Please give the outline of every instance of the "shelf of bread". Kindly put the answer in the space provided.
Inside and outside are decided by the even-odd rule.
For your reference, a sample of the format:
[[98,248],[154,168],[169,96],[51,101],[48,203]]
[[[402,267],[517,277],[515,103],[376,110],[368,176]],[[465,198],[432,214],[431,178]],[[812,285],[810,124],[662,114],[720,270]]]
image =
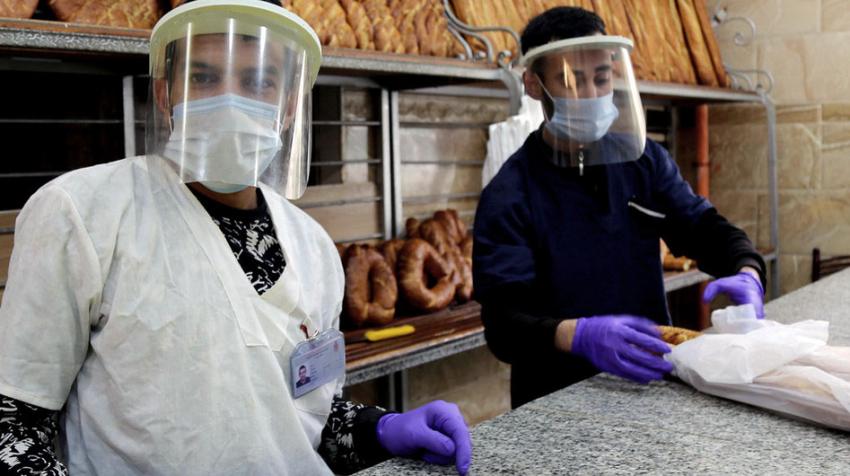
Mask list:
[[[598,13],[607,22],[609,33],[634,38],[637,45],[632,58],[642,95],[681,101],[758,101],[758,95],[726,88],[729,83],[706,12],[704,0],[616,0],[493,0],[490,8],[482,8],[481,3],[473,0],[452,0],[451,5],[460,20],[475,26],[507,25],[519,32],[535,14],[556,6],[580,6]],[[324,47],[323,73],[417,77],[411,87],[457,82],[500,81],[506,73],[488,62],[457,59],[464,51],[462,45],[450,32],[441,0],[284,0],[284,6],[303,17],[316,31]],[[32,20],[38,1],[25,0],[18,2],[0,2],[0,50],[22,53],[92,53],[126,55],[147,55],[150,28],[165,11],[156,0],[53,0],[42,4],[45,11]],[[485,33],[498,50],[516,50],[515,42],[506,33]],[[466,38],[480,51],[484,47],[473,38]],[[176,7],[182,0],[172,0],[169,4]]]

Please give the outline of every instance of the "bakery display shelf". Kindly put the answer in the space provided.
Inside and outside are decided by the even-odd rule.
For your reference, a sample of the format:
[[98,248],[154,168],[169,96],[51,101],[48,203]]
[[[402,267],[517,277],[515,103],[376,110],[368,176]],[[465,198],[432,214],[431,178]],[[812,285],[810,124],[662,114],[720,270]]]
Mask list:
[[410,317],[402,317],[385,326],[370,328],[377,329],[408,324],[417,328],[413,334],[376,342],[350,342],[363,336],[365,329],[346,331],[346,385],[352,385],[387,375],[465,351],[480,347],[485,344],[480,316],[480,305],[473,301],[430,314]]
[[[406,88],[423,88],[431,86],[473,82],[506,82],[510,72],[493,64],[450,58],[397,54],[328,47],[324,47],[322,75],[384,76],[395,81],[401,79],[401,84]],[[146,55],[149,50],[149,30],[77,24],[54,21],[0,19],[0,50],[19,54],[60,52],[71,55],[75,54]],[[759,96],[755,93],[737,90],[680,84],[639,81],[638,86],[641,93],[648,97],[666,100],[704,102],[748,102],[759,101]]]
[[664,271],[664,283],[665,291],[669,292],[677,290],[710,280],[711,276],[697,269],[693,269],[686,271]]
[[673,100],[679,103],[693,102],[695,104],[709,102],[761,102],[760,96],[754,92],[724,88],[660,82],[638,81],[637,85],[640,93],[643,98],[662,100]]
[[[95,53],[125,55],[146,55],[149,51],[149,30],[145,30],[65,23],[56,21],[0,19],[0,49],[20,53],[35,52]],[[489,81],[500,80],[505,72],[496,66],[450,58],[394,54],[371,51],[323,47],[323,73],[329,74],[409,76],[419,78],[413,86],[418,87],[441,82],[438,78],[453,80],[442,82],[450,83],[458,81]]]

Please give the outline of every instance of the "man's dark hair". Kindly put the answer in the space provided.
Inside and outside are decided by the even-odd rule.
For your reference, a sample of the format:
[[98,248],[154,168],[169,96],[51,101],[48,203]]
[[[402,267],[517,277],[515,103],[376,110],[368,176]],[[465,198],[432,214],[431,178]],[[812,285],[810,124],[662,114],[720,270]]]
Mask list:
[[553,41],[592,35],[597,33],[606,34],[605,25],[602,19],[593,12],[577,7],[557,7],[546,11],[535,17],[526,25],[521,37],[521,48],[523,55],[531,49]]

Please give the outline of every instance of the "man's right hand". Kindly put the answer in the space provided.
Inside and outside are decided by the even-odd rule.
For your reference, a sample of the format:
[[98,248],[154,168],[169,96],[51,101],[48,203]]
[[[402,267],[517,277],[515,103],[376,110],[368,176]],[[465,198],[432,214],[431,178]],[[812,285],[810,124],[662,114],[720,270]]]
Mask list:
[[627,315],[599,316],[578,319],[572,341],[571,352],[586,358],[600,370],[644,384],[654,380],[658,380],[674,369],[672,365],[657,354],[665,354],[670,352],[670,347],[660,339],[660,333],[655,323],[645,318]]

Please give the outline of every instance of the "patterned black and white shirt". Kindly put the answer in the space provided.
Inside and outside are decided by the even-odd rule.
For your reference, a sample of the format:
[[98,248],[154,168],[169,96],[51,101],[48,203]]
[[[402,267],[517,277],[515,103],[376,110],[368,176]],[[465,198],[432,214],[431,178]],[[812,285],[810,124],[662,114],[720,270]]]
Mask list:
[[[35,406],[0,395],[0,474],[61,476],[68,475],[65,465],[57,459],[52,443],[57,433],[58,412]],[[270,289],[281,275],[285,266],[284,256],[262,194],[257,190],[258,207],[253,210],[241,210],[227,207],[199,194],[195,194],[222,232],[246,275],[260,295]],[[377,421],[388,412],[378,407],[372,407],[345,400],[336,395],[332,403],[331,412],[322,434],[318,452],[336,474],[349,474],[386,459],[390,456],[378,443],[376,435]]]

